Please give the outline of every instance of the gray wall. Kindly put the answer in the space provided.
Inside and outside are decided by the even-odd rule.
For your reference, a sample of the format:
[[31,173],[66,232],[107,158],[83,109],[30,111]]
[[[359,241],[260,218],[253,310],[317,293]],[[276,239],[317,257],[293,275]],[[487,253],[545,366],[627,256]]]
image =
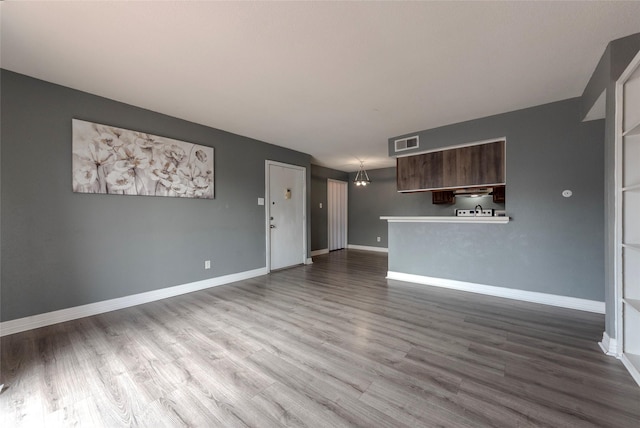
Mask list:
[[587,113],[593,103],[602,90],[606,90],[605,142],[603,150],[604,160],[604,253],[605,261],[604,270],[605,274],[604,281],[606,293],[605,297],[606,307],[605,329],[610,338],[616,338],[615,321],[615,210],[615,83],[640,49],[640,33],[613,41],[609,44],[583,93],[583,116]]
[[[581,106],[579,98],[554,103],[419,132],[421,149],[445,147],[461,143],[506,137],[507,143],[506,157],[507,185],[506,210],[512,221],[506,225],[446,225],[442,224],[394,225],[389,242],[389,269],[395,271],[602,301],[604,297],[603,210],[603,162],[604,120],[581,123]],[[395,213],[381,211],[374,214],[417,214],[418,207],[399,209]],[[572,189],[573,197],[564,199],[560,193],[565,189]],[[360,233],[355,222],[350,227],[350,243],[352,234]],[[377,198],[374,186],[368,196]],[[394,147],[390,138],[390,154]],[[397,257],[402,250],[404,257]],[[432,214],[426,210],[422,214]]]
[[[396,182],[396,167],[387,168],[367,171],[372,183],[365,187],[354,186],[353,182],[356,173],[351,173],[349,179],[349,211],[348,240],[349,244],[388,248],[388,233],[387,222],[379,219],[381,215],[400,216],[448,216],[453,215],[455,209],[469,209],[474,208],[476,204],[481,204],[483,208],[505,209],[505,204],[493,204],[491,196],[477,198],[457,197],[454,205],[433,205],[431,192],[405,193],[398,193]],[[377,242],[377,237],[381,237],[381,242]]]
[[[343,181],[348,181],[348,173],[316,165],[311,165],[311,207],[310,211],[311,217],[311,250],[320,250],[328,248],[328,225],[327,202],[327,180],[331,179]],[[319,207],[322,203],[322,208]]]
[[[264,206],[257,206],[257,197],[264,197],[265,159],[307,167],[307,193],[310,188],[310,156],[247,138],[2,70],[1,78],[2,148],[1,165],[2,293],[1,320],[3,321],[224,275],[265,267]],[[78,194],[71,192],[71,118],[77,118],[155,134],[208,146],[215,147],[215,201],[174,198]],[[212,270],[203,270],[204,259],[212,260]]]

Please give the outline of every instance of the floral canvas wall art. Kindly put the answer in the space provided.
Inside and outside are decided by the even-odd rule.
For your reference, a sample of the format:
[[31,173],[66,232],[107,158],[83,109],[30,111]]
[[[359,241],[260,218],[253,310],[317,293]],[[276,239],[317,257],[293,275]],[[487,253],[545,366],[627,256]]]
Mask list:
[[73,192],[85,193],[139,195],[214,199],[214,152],[213,148],[177,140],[85,121],[72,119],[72,150]]

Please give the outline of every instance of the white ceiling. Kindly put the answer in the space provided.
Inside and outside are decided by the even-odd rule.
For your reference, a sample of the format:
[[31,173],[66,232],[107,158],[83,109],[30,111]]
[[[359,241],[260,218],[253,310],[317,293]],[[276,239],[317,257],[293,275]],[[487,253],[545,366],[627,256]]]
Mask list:
[[609,41],[640,31],[640,2],[157,2],[30,2],[2,1],[0,65],[5,69],[311,154],[317,164],[352,172],[363,159],[368,169],[393,165],[387,151],[387,139],[398,135],[569,98],[580,96]]

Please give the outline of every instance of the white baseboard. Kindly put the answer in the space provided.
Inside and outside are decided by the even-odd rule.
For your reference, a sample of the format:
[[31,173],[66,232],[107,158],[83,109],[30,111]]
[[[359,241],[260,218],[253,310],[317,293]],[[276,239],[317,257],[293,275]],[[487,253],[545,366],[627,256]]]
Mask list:
[[640,373],[639,369],[640,365],[640,359],[636,356],[633,361],[630,361],[630,356],[622,352],[620,359],[631,375],[638,385],[640,386]]
[[155,290],[128,296],[83,305],[3,322],[0,323],[0,337],[16,333],[72,320],[125,308],[163,299],[193,292],[267,274],[266,267],[242,272],[194,282]]
[[362,245],[348,244],[347,248],[349,249],[362,250],[368,251],[379,252],[388,253],[388,248],[381,247],[367,246]]
[[311,257],[307,258],[306,257],[305,264],[306,265],[314,264],[313,263],[313,261]]
[[329,249],[327,248],[323,249],[317,250],[312,250],[310,253],[311,257],[318,256],[323,254],[327,254],[329,253]]
[[598,344],[602,350],[606,355],[618,357],[617,346],[617,341],[615,338],[613,339],[605,332],[603,332],[602,342],[598,342]]
[[454,280],[388,271],[387,275],[387,279],[403,281],[471,292],[536,303],[604,314],[605,312],[605,303],[601,302],[578,298],[549,294],[509,288],[486,285]]

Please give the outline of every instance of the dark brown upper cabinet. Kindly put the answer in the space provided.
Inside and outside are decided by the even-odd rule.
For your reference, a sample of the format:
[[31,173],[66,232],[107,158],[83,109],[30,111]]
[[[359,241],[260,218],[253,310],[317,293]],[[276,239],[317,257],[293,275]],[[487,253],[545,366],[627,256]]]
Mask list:
[[497,186],[493,188],[493,192],[492,194],[494,203],[505,203],[506,199],[506,195],[505,186]]
[[456,148],[397,158],[397,187],[399,192],[426,191],[444,189],[449,189],[484,186],[505,185],[505,141],[495,141],[497,142],[486,143]]
[[432,197],[432,203],[441,205],[448,204],[455,204],[455,195],[453,191],[447,190],[441,191],[431,191]]

